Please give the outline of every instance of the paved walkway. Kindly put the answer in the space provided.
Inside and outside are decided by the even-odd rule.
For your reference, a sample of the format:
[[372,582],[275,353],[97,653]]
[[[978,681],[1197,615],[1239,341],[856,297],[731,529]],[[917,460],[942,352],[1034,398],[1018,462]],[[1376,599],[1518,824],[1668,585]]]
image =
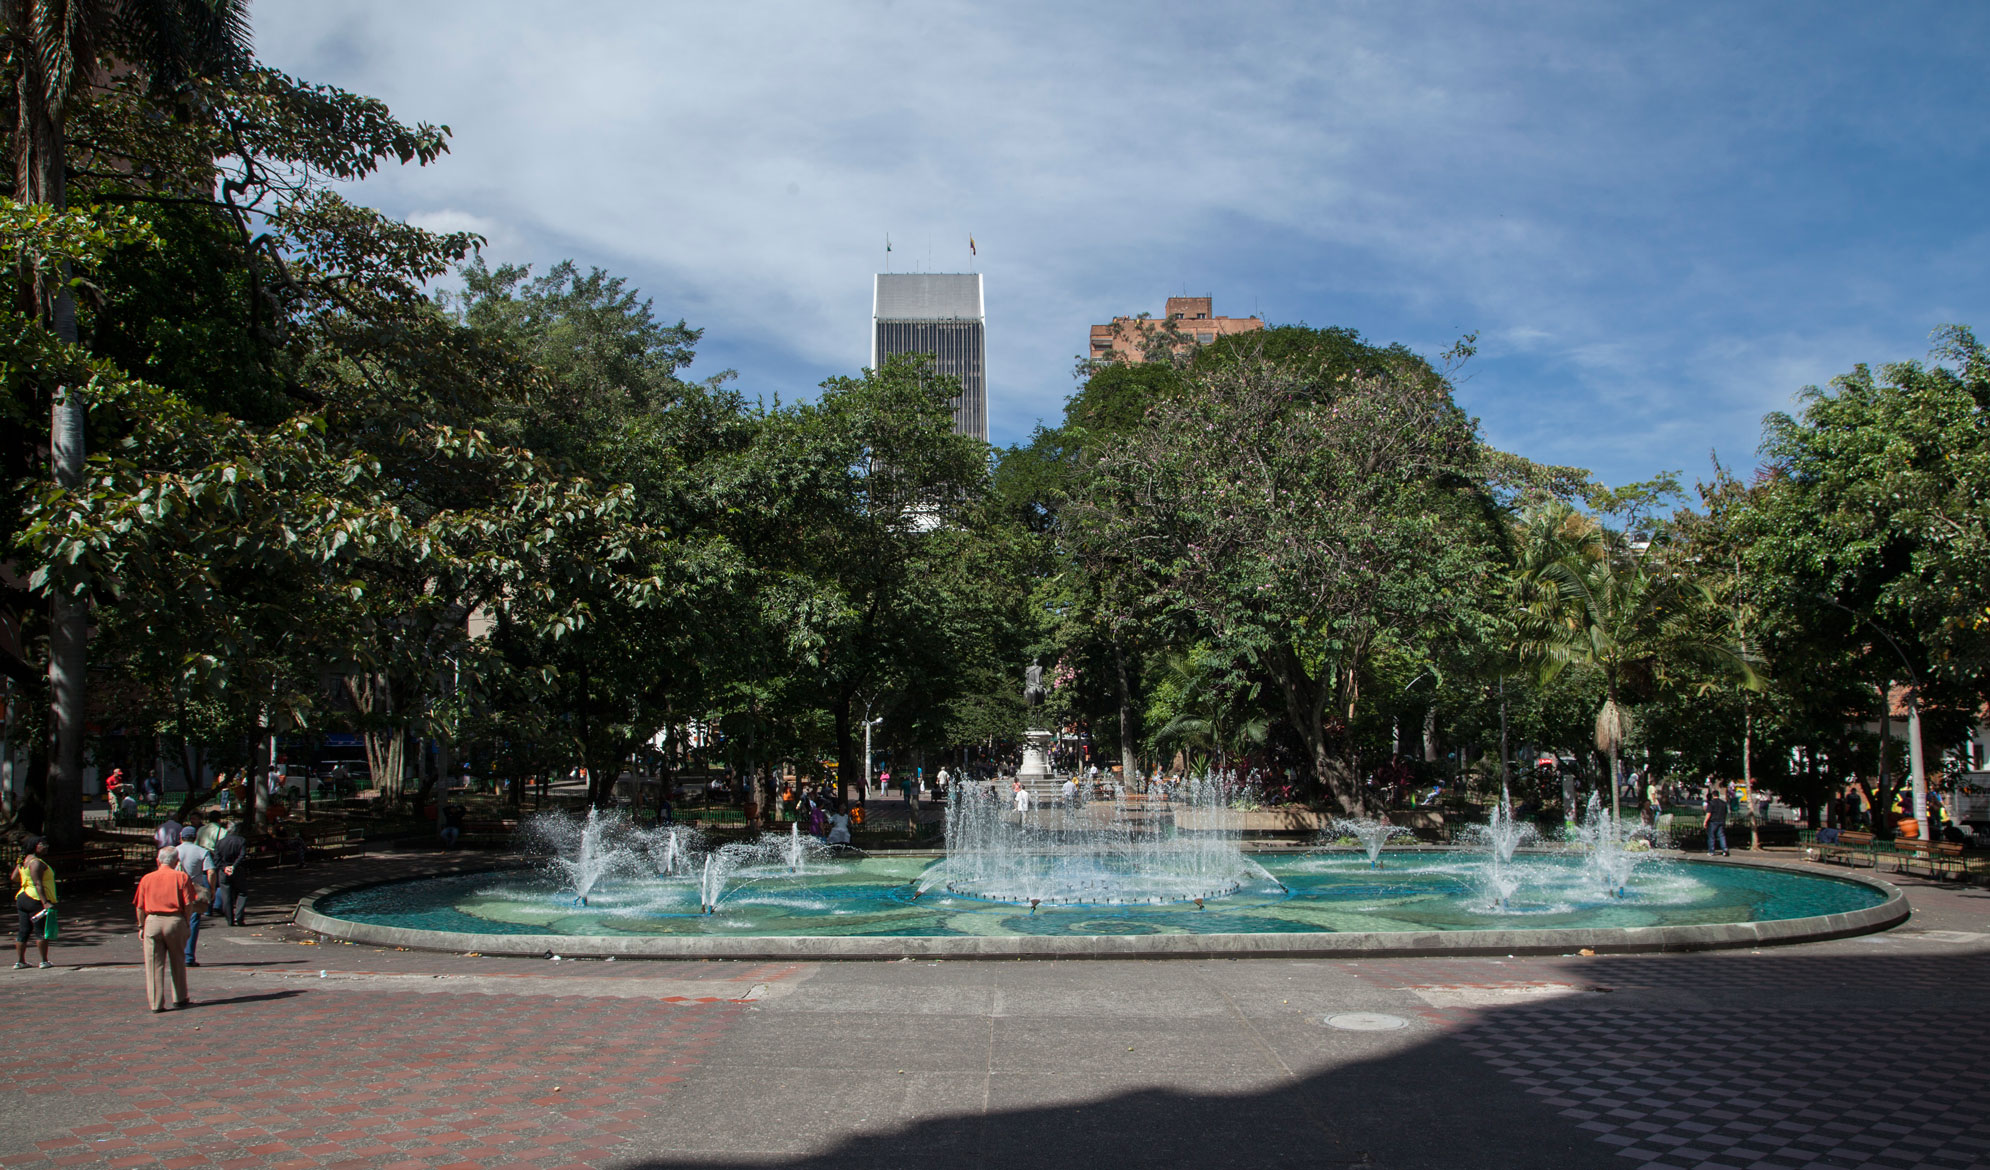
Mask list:
[[109,897],[72,903],[56,970],[0,973],[0,1167],[873,1167],[1368,1166],[1401,1167],[1966,1167],[1990,1165],[1990,995],[1990,891],[1907,882],[1915,920],[1885,935],[1767,951],[1667,956],[1345,961],[742,963],[556,962],[427,954],[323,943],[286,926],[285,897],[357,872],[432,867],[433,853],[328,864],[267,879],[250,928],[205,930],[189,1011],[148,1014],[128,914]]

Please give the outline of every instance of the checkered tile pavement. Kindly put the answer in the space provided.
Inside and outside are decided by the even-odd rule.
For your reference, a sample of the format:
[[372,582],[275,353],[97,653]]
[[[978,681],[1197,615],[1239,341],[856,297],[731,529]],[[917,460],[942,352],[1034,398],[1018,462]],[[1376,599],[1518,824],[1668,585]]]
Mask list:
[[1811,1021],[1741,1010],[1715,1011],[1692,1016],[1558,1005],[1490,1014],[1459,1036],[1460,1042],[1637,1166],[1749,1170],[1907,1170],[1928,1167],[1969,1168],[1990,1165],[1982,1121],[1990,1095],[1990,1060],[1974,1042],[1990,1025],[1990,1011],[1888,1013],[1883,1024],[1890,1035],[1968,1038],[1936,1059],[1926,1044],[1858,1044],[1832,1055],[1823,1051]]
[[[1469,1050],[1633,1165],[1698,1170],[1894,1170],[1990,1167],[1990,1004],[1981,991],[1990,981],[1990,955],[1721,954],[1508,961],[1488,959],[1372,964],[1354,968],[1365,982],[1417,993],[1436,1008],[1423,1012]],[[1546,984],[1572,994],[1538,995]]]
[[523,1166],[545,1169],[604,1165],[743,1010],[740,1004],[540,995],[508,998],[499,1011],[490,996],[300,989],[251,994],[220,993],[203,1007],[153,1017],[139,1011],[129,986],[91,988],[76,979],[42,983],[9,996],[9,1040],[0,1050],[0,1085],[73,1095],[77,1117],[67,1132],[34,1142],[31,1151],[0,1139],[0,1168],[38,1168],[77,1165],[118,1167],[365,1166],[383,1170]]

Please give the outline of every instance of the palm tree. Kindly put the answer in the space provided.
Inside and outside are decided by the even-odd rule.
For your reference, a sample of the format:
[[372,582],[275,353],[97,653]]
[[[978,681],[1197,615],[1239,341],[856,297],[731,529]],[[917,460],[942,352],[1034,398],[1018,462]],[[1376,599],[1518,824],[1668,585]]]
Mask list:
[[[108,76],[106,58],[141,71],[160,95],[183,90],[195,75],[216,68],[235,68],[248,60],[249,36],[246,0],[0,0],[8,67],[17,115],[13,143],[16,201],[62,211],[67,208],[68,151],[65,125],[92,86]],[[54,740],[46,828],[58,846],[74,846],[81,841],[81,798],[88,608],[86,599],[62,588],[51,590],[49,679]],[[50,463],[56,485],[68,491],[82,487],[85,448],[83,405],[62,386],[51,387]],[[76,314],[68,264],[63,263],[52,280],[37,270],[27,277],[24,291],[47,327],[67,346],[77,342]]]
[[1523,522],[1531,651],[1546,682],[1571,663],[1586,662],[1600,669],[1606,697],[1596,719],[1595,744],[1609,757],[1613,826],[1620,813],[1621,752],[1633,726],[1620,689],[1628,667],[1670,654],[1712,663],[1741,675],[1746,686],[1758,686],[1747,651],[1738,645],[1710,640],[1692,628],[1694,607],[1712,602],[1711,592],[1677,565],[1667,564],[1654,543],[1636,543],[1560,503],[1530,512]]
[[1171,653],[1166,660],[1159,692],[1173,699],[1173,716],[1153,734],[1153,744],[1163,760],[1175,750],[1181,751],[1191,774],[1226,771],[1232,759],[1264,744],[1271,722],[1256,706],[1260,687],[1236,677],[1231,662],[1203,644],[1185,653]]

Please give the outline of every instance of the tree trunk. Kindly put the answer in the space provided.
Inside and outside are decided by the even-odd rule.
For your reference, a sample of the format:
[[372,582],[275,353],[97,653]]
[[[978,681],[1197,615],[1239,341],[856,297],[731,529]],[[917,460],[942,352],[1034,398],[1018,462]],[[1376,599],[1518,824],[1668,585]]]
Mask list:
[[1422,730],[1422,751],[1423,759],[1426,764],[1434,764],[1437,759],[1437,736],[1436,731],[1437,709],[1434,703],[1427,707],[1424,716]]
[[[56,849],[76,848],[82,844],[83,758],[87,716],[86,655],[89,626],[88,598],[75,595],[59,584],[50,597],[49,668],[51,707],[52,773],[49,786],[46,832]],[[82,488],[85,452],[84,408],[69,387],[57,387],[51,399],[51,470],[57,486],[72,491]],[[61,266],[62,282],[54,298],[52,325],[56,337],[73,346],[77,340],[75,305],[69,287],[70,268],[66,261]],[[52,206],[59,210],[65,205],[63,165],[59,157],[54,163]]]
[[[367,726],[361,730],[371,784],[386,798],[398,799],[402,796],[405,765],[405,735],[400,729],[386,730],[378,726]],[[356,709],[369,724],[392,720],[394,713],[394,698],[391,683],[387,675],[381,672],[369,672],[362,675],[347,675],[344,680],[346,690]]]
[[867,784],[869,778],[861,774],[863,766],[857,746],[852,723],[852,697],[847,693],[838,694],[833,710],[834,730],[836,739],[838,768],[837,805],[846,807],[848,799],[847,790],[852,783]]
[[1880,707],[1878,727],[1878,759],[1875,790],[1872,796],[1872,828],[1876,835],[1888,839],[1893,838],[1892,807],[1896,795],[1891,777],[1889,753],[1892,721],[1889,683],[1883,681],[1879,686]]
[[1364,793],[1359,781],[1358,769],[1344,755],[1333,752],[1324,732],[1316,732],[1312,750],[1314,765],[1321,780],[1322,785],[1346,815],[1357,817],[1364,815],[1365,808]]
[[674,747],[676,742],[676,733],[670,705],[665,703],[665,740],[661,753],[658,771],[659,790],[657,807],[654,820],[657,825],[662,823],[664,804],[674,783],[675,767]]
[[15,821],[24,828],[39,833],[46,829],[48,807],[47,792],[50,775],[47,750],[38,743],[30,746],[28,767],[23,787],[21,803],[16,812]]
[[1814,831],[1821,827],[1819,817],[1817,752],[1813,746],[1806,745],[1804,749],[1804,765],[1807,781],[1805,785],[1805,814],[1807,827]]
[[1759,825],[1756,810],[1755,792],[1752,781],[1752,708],[1744,692],[1743,785],[1749,805],[1750,851],[1759,851]]
[[1128,670],[1122,645],[1116,638],[1112,644],[1117,678],[1119,710],[1119,735],[1123,784],[1132,784],[1139,768],[1134,748],[1134,715]]
[[1500,681],[1500,700],[1501,788],[1501,803],[1510,810],[1510,763],[1511,757],[1509,739],[1508,702],[1505,693],[1503,676]]

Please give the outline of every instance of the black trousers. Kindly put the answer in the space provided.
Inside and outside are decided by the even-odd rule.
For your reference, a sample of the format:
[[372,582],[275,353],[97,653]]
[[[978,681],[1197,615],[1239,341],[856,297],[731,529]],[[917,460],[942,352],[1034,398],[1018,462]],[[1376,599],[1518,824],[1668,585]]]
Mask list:
[[248,891],[240,882],[223,881],[216,887],[214,905],[216,911],[224,913],[231,926],[243,925],[246,908]]

